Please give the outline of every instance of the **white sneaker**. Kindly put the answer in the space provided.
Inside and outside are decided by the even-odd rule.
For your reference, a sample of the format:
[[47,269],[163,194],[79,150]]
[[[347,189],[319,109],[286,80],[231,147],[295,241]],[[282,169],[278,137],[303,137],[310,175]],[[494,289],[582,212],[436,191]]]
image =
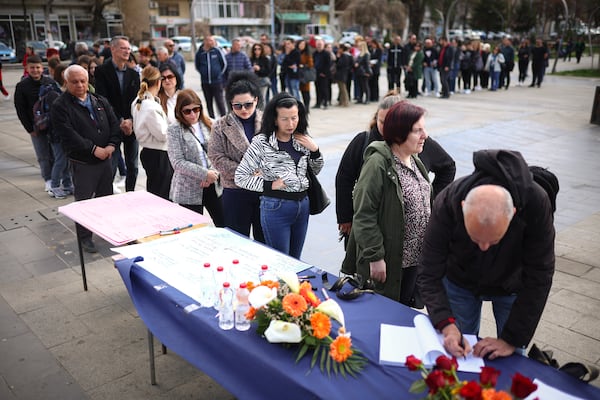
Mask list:
[[425,96],[430,96],[430,92],[428,91],[426,91],[422,94]]
[[3,98],[8,101],[9,99],[10,101],[11,97],[9,93],[8,95],[4,95]]
[[49,196],[54,198],[57,199],[65,199],[67,196],[67,194],[59,187],[55,188],[53,188],[49,191],[48,192]]
[[482,89],[483,88],[479,85],[478,84],[475,88],[476,91],[481,91]]
[[125,186],[125,182],[126,178],[122,176],[121,176],[115,180],[116,185],[119,187],[123,187]]
[[466,94],[470,94],[471,92],[471,90],[469,89],[465,89],[464,93]]
[[45,189],[43,189],[47,192],[51,192],[52,188],[51,180],[47,180],[49,181],[45,181]]
[[117,186],[117,185],[113,183],[113,194],[120,194],[121,192],[121,191]]

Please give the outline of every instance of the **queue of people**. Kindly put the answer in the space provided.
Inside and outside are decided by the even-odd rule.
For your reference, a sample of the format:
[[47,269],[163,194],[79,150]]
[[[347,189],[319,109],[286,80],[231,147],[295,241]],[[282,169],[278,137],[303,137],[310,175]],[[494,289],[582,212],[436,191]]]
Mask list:
[[[302,256],[309,220],[309,171],[318,175],[324,164],[323,154],[309,132],[308,113],[310,100],[301,94],[302,69],[313,68],[303,55],[304,48],[287,39],[284,66],[286,90],[276,94],[265,104],[265,88],[269,89],[271,74],[257,73],[269,66],[259,45],[248,65],[232,48],[238,69],[229,69],[226,81],[222,73],[230,67],[226,58],[221,59],[208,38],[196,57],[207,102],[216,99],[221,117],[210,116],[210,108],[193,89],[181,89],[182,79],[178,66],[168,62],[155,67],[149,62],[139,73],[127,64],[131,50],[127,38],[117,36],[110,42],[111,57],[95,69],[95,93],[90,88],[90,60],[53,71],[58,81],[64,80],[64,90],[51,104],[52,136],[69,160],[72,185],[63,168],[54,175],[48,161],[51,141],[35,132],[32,108],[42,85],[56,83],[42,74],[41,60],[35,55],[28,57],[28,77],[17,86],[15,104],[22,123],[31,136],[46,184],[72,190],[76,201],[113,194],[111,185],[117,168],[116,157],[123,142],[127,172],[126,190],[135,190],[138,153],[147,176],[146,190],[201,214],[206,208],[216,227],[227,227],[298,259]],[[454,182],[456,168],[453,159],[426,131],[425,109],[402,98],[396,87],[382,99],[367,131],[359,133],[347,146],[336,176],[337,223],[347,251],[340,272],[360,277],[372,290],[408,306],[418,308],[426,307],[434,325],[444,336],[444,347],[457,357],[473,351],[477,356],[502,357],[519,351],[531,340],[550,290],[554,268],[554,242],[553,209],[547,194],[533,179],[520,153],[500,150],[475,152],[475,172]],[[320,84],[316,106],[325,108],[331,100],[324,85],[333,77],[344,86],[344,78],[330,69],[342,59],[344,68],[364,69],[359,81],[361,102],[373,101],[369,77],[376,74],[367,42],[361,41],[357,58],[344,57],[345,47],[336,59],[321,43],[317,43],[317,54],[310,54]],[[408,54],[408,65],[395,73],[410,76],[410,93],[414,95],[421,68],[441,69],[441,96],[449,95],[455,53],[443,38],[438,52],[427,40],[424,47],[414,38],[398,55]],[[472,349],[460,342],[462,333],[478,334],[482,301],[493,301],[498,338],[485,338]],[[499,48],[483,63],[493,70],[491,87],[502,88],[502,70],[496,68],[505,54]],[[84,251],[97,252],[89,230],[76,226]],[[425,79],[434,88],[431,69]],[[471,47],[471,58],[478,47]]]

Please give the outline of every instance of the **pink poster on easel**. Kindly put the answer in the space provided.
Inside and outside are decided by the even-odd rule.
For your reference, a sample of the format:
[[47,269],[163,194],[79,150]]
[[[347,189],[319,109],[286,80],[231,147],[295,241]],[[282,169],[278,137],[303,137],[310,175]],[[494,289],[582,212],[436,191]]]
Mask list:
[[122,245],[149,236],[157,234],[162,231],[167,231],[191,225],[207,224],[211,223],[210,217],[197,213],[154,195],[145,191],[134,191],[120,194],[79,201],[60,207],[58,211],[69,218],[87,228],[113,245]]

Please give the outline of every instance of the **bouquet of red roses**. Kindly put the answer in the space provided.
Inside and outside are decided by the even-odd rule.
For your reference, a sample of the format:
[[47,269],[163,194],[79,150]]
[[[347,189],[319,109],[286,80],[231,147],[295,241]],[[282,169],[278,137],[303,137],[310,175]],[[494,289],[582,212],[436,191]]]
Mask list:
[[456,373],[458,365],[456,358],[449,358],[443,355],[437,358],[435,366],[430,370],[425,367],[422,361],[411,355],[407,357],[405,365],[412,371],[421,371],[422,378],[412,384],[409,391],[413,393],[420,393],[429,389],[426,399],[461,400],[503,400],[524,399],[536,390],[537,386],[528,378],[517,372],[512,379],[510,393],[503,390],[496,390],[495,388],[500,371],[492,367],[483,366],[481,370],[479,381],[460,381]]

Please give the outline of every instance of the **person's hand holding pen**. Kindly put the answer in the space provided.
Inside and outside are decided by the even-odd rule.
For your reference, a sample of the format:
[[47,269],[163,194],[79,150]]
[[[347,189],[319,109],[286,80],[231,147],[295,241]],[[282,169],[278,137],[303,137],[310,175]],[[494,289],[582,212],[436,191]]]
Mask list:
[[472,350],[470,343],[463,337],[462,333],[458,327],[455,323],[451,323],[442,329],[442,333],[444,337],[444,348],[452,355],[458,358],[461,357],[466,357]]

